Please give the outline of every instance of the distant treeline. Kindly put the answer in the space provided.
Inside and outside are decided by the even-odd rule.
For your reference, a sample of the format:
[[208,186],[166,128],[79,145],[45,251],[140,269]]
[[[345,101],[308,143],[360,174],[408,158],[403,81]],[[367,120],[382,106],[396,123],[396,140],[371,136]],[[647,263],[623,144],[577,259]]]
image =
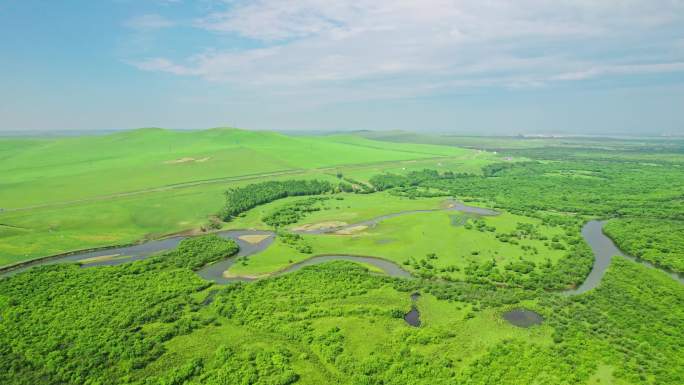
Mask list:
[[[327,181],[313,180],[298,180],[270,181],[246,185],[242,187],[232,188],[226,191],[226,203],[219,216],[225,221],[229,221],[233,218],[247,211],[260,205],[272,202],[276,200],[292,196],[298,196],[317,195],[334,192],[351,192],[363,194],[386,190],[396,187],[404,187],[419,186],[425,182],[436,179],[451,179],[459,177],[474,176],[470,174],[459,174],[448,171],[442,174],[434,170],[425,169],[421,171],[412,171],[405,175],[387,174],[382,174],[372,177],[367,184],[338,174],[339,183],[331,183]],[[268,218],[273,220],[272,225],[292,223],[289,219],[284,221],[279,218]],[[427,196],[424,192],[418,196]]]
[[604,217],[645,217],[684,221],[682,193],[682,172],[677,168],[651,164],[637,164],[630,162],[588,160],[543,163],[534,161],[528,162],[512,162],[490,164],[482,168],[482,175],[466,174],[428,170],[410,172],[405,175],[383,174],[372,177],[370,181],[377,191],[390,190],[395,194],[416,197],[434,196],[434,190],[447,195],[486,201],[498,208],[503,208],[513,213],[538,217],[541,212],[561,212]]
[[418,171],[411,171],[405,175],[401,175],[388,173],[376,175],[370,178],[369,182],[373,185],[377,192],[397,187],[401,187],[420,186],[422,183],[436,179],[451,179],[465,177],[474,177],[474,174],[460,173],[455,173],[451,171],[447,171],[441,174],[438,171],[429,169],[425,169]]
[[226,203],[221,212],[221,216],[223,220],[228,221],[236,216],[245,212],[257,206],[290,196],[295,196],[316,195],[334,191],[334,185],[326,181],[312,180],[287,180],[285,181],[271,181],[252,184],[242,187],[232,188],[225,192],[226,198]]

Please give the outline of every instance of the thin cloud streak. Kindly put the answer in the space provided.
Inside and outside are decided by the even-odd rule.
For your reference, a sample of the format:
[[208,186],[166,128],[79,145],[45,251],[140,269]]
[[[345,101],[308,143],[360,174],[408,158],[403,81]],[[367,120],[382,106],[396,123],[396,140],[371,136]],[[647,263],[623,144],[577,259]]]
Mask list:
[[156,14],[147,14],[134,17],[129,19],[124,22],[124,26],[131,29],[141,31],[157,30],[161,29],[168,28],[175,26],[177,24],[170,20],[160,15]]

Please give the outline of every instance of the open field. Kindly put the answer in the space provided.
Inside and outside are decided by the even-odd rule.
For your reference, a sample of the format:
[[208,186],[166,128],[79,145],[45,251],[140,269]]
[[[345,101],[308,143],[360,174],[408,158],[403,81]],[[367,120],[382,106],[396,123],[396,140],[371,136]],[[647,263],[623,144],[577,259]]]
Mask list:
[[[275,180],[293,178],[335,180],[334,172],[305,171],[292,176],[266,177],[220,183],[213,183],[119,197],[110,197],[80,203],[56,204],[24,210],[0,212],[0,266],[28,259],[70,251],[110,245],[126,244],[143,239],[150,239],[177,232],[198,229],[208,222],[209,217],[219,212],[224,200],[223,193],[228,187],[239,186],[264,180]],[[260,219],[263,208],[258,208],[245,217],[230,223],[229,228],[258,228],[262,226]],[[424,207],[424,203],[412,202],[408,207]],[[373,211],[382,215],[381,206],[375,206]],[[349,170],[362,170],[362,166],[350,166]],[[344,172],[346,167],[337,168]]]
[[451,170],[463,172],[496,160],[495,155],[450,147],[385,143],[347,136],[316,137],[290,137],[274,133],[219,129],[196,132],[181,132],[156,129],[144,129],[104,136],[56,139],[0,139],[3,160],[1,164],[0,213],[0,266],[38,257],[96,247],[125,244],[183,231],[197,230],[218,212],[223,202],[223,193],[227,188],[260,181],[293,178],[334,180],[338,172],[364,180],[380,171],[422,169],[442,160]]
[[[396,197],[386,193],[364,194],[343,193],[336,195],[334,199],[327,200],[320,204],[321,211],[315,211],[307,215],[300,223],[293,224],[288,228],[292,229],[302,226],[339,221],[348,224],[368,220],[381,215],[409,210],[430,209],[438,209],[445,198],[412,199]],[[237,218],[226,224],[225,228],[241,229],[245,228],[266,229],[270,227],[262,221],[265,216],[274,212],[293,202],[303,200],[298,197],[290,197],[257,207],[247,212],[244,216]]]
[[[536,264],[542,264],[548,259],[553,264],[564,254],[563,250],[555,250],[548,247],[549,241],[535,240],[525,240],[515,244],[498,241],[495,234],[515,232],[518,223],[533,224],[538,227],[539,233],[549,240],[556,236],[563,236],[563,229],[540,226],[540,220],[508,214],[482,219],[486,225],[496,227],[495,231],[480,231],[452,224],[465,214],[447,211],[443,212],[419,213],[388,219],[371,228],[361,227],[346,234],[303,235],[304,239],[312,246],[313,253],[304,254],[284,244],[277,242],[267,250],[250,258],[246,264],[234,265],[230,271],[233,276],[246,275],[250,276],[266,274],[284,269],[288,265],[308,258],[313,254],[345,254],[381,257],[395,262],[410,271],[415,271],[413,261],[425,260],[428,254],[435,253],[437,258],[428,260],[435,270],[455,279],[464,279],[463,272],[470,263],[479,264],[493,260],[501,266],[518,261],[521,257]],[[331,218],[339,218],[350,223],[376,216],[365,214],[362,206],[357,212],[351,201],[345,210],[349,213],[341,218],[334,212],[323,211],[317,212],[320,222]],[[390,199],[386,199],[387,205],[382,215],[395,212]],[[316,219],[308,218],[307,222],[315,224]],[[454,267],[454,271],[443,271]]]
[[158,129],[142,129],[102,136],[68,138],[49,140],[0,140],[3,151],[0,173],[3,177],[0,201],[4,210],[64,201],[72,201],[96,196],[116,194],[196,181],[357,164],[361,164],[463,155],[471,151],[452,147],[379,142],[349,136],[307,137],[291,137],[269,132],[257,132],[232,129],[215,129],[198,132],[183,132]]

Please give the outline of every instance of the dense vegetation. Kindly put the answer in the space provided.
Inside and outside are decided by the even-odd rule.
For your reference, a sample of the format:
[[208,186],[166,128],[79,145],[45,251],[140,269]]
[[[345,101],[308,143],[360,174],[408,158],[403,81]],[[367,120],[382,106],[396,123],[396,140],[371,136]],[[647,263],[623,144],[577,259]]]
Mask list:
[[623,250],[631,255],[638,257],[669,270],[680,273],[684,273],[684,221],[680,221],[661,219],[635,218],[610,220],[605,227],[605,231]]
[[[391,174],[379,174],[370,178],[369,182],[374,186],[376,190],[381,191],[396,187],[402,187],[417,186],[426,181],[439,178],[440,176],[438,172],[434,170],[425,169],[420,171],[414,171],[410,172],[405,175]],[[454,173],[444,174],[449,177],[454,177]]]
[[[613,260],[609,273],[598,288],[584,295],[575,297],[545,297],[541,304],[555,310],[549,322],[554,328],[554,340],[558,345],[558,351],[583,356],[593,354],[595,359],[619,364],[614,374],[634,384],[684,384],[684,347],[681,343],[684,339],[684,330],[681,326],[684,321],[684,286],[661,273],[646,268],[621,258]],[[587,345],[587,339],[596,340],[595,344]]]
[[212,234],[199,237],[187,238],[181,241],[176,250],[168,252],[167,254],[160,258],[162,263],[172,264],[172,266],[180,268],[188,268],[192,270],[196,270],[209,263],[217,261],[233,255],[237,253],[239,249],[237,243],[229,239],[224,239]]
[[321,210],[319,203],[328,199],[327,197],[313,197],[307,199],[296,201],[286,205],[274,211],[262,218],[263,222],[273,227],[277,228],[298,222],[309,213]]
[[533,162],[497,164],[485,167],[484,176],[443,173],[437,176],[431,171],[401,175],[387,175],[373,180],[381,180],[384,188],[398,186],[401,191],[418,185],[460,197],[468,197],[493,203],[497,207],[527,214],[535,214],[541,211],[566,212],[589,215],[606,216],[635,216],[656,217],[684,220],[684,201],[681,196],[684,186],[684,179],[679,168],[606,162],[585,161],[581,162]]
[[[124,382],[127,374],[145,366],[164,353],[163,342],[211,322],[211,318],[200,319],[196,314],[202,302],[194,295],[212,285],[196,276],[190,269],[237,251],[235,242],[210,236],[184,240],[178,249],[147,260],[111,267],[80,268],[76,265],[56,265],[41,267],[8,279],[0,280],[0,380],[4,384],[116,384]],[[142,328],[147,325],[156,325],[152,328]]]
[[[674,271],[682,271],[684,258],[682,251],[684,247],[684,200],[682,194],[684,190],[684,175],[679,167],[668,164],[642,163],[614,159],[610,161],[589,159],[542,162],[499,163],[486,166],[481,176],[474,175],[443,173],[436,175],[431,171],[409,173],[405,175],[385,175],[373,178],[379,189],[391,188],[392,193],[407,196],[433,196],[437,194],[457,196],[469,200],[485,202],[489,205],[524,215],[541,218],[549,223],[561,223],[566,229],[569,237],[576,238],[579,230],[578,224],[589,217],[626,218],[611,221],[605,230],[624,251]],[[569,265],[562,269],[566,274],[586,273],[586,264],[580,259],[565,259]],[[564,213],[572,215],[558,215]]]
[[[0,381],[7,384],[232,384],[236,383],[267,384],[319,383],[358,384],[531,384],[583,384],[603,366],[610,367],[610,375],[632,384],[679,385],[684,377],[681,323],[684,319],[684,289],[666,276],[623,260],[616,260],[601,286],[592,292],[575,298],[520,289],[490,288],[477,284],[395,279],[367,274],[365,269],[343,261],[315,266],[284,276],[251,283],[233,283],[217,293],[189,270],[162,263],[163,257],[112,267],[83,269],[69,264],[40,268],[0,282],[0,352]],[[546,316],[546,326],[521,333],[502,323],[488,321],[489,315],[523,301],[535,301],[534,309]],[[418,329],[405,326],[401,316],[409,308],[409,293],[416,291],[436,297],[435,307],[419,302],[426,324]],[[202,335],[218,333],[235,329],[235,338],[202,340]],[[186,345],[173,343],[181,335],[187,343],[207,346],[199,351],[185,349]],[[304,363],[314,366],[316,374],[301,368]],[[502,336],[480,340],[479,333]],[[477,340],[477,349],[460,351]],[[472,326],[479,334],[462,334]]]
[[270,202],[290,196],[316,195],[332,191],[333,185],[327,181],[309,180],[288,180],[284,181],[271,181],[253,184],[242,187],[232,188],[226,191],[226,203],[221,213],[222,217],[226,221],[259,205]]

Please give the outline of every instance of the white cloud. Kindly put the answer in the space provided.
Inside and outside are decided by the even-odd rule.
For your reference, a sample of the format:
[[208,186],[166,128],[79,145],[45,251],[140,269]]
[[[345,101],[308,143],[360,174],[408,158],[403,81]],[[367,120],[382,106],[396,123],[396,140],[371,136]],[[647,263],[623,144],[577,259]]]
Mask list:
[[[144,60],[135,64],[141,69],[204,77],[208,80],[262,88],[270,92],[317,94],[326,90],[348,95],[365,92],[368,97],[378,96],[427,94],[462,87],[535,87],[557,81],[580,80],[603,76],[683,71],[684,54],[670,35],[684,33],[684,2],[667,0],[560,0],[556,1],[524,0],[513,2],[505,0],[352,0],[340,1],[318,0],[256,0],[252,1],[225,1],[226,8],[196,20],[194,26],[214,33],[232,35],[255,40],[257,48],[235,50],[229,47],[215,47],[209,51],[197,53],[178,63],[161,58]],[[672,48],[669,54],[654,53],[653,40]],[[624,54],[633,51],[642,55],[635,57]]]
[[168,19],[160,15],[156,14],[145,14],[147,15],[142,15],[131,18],[125,21],[124,24],[127,28],[130,28],[135,30],[144,31],[162,29],[171,27],[175,25],[175,23]]
[[597,67],[592,67],[588,69],[580,71],[559,74],[552,79],[556,80],[582,80],[605,75],[622,75],[645,74],[671,73],[684,72],[684,62],[674,62],[672,63],[640,64],[632,64]]
[[190,68],[175,64],[168,59],[160,58],[152,58],[137,62],[132,62],[131,64],[142,70],[149,71],[155,71],[166,72],[178,75],[201,75],[201,72],[194,70]]

